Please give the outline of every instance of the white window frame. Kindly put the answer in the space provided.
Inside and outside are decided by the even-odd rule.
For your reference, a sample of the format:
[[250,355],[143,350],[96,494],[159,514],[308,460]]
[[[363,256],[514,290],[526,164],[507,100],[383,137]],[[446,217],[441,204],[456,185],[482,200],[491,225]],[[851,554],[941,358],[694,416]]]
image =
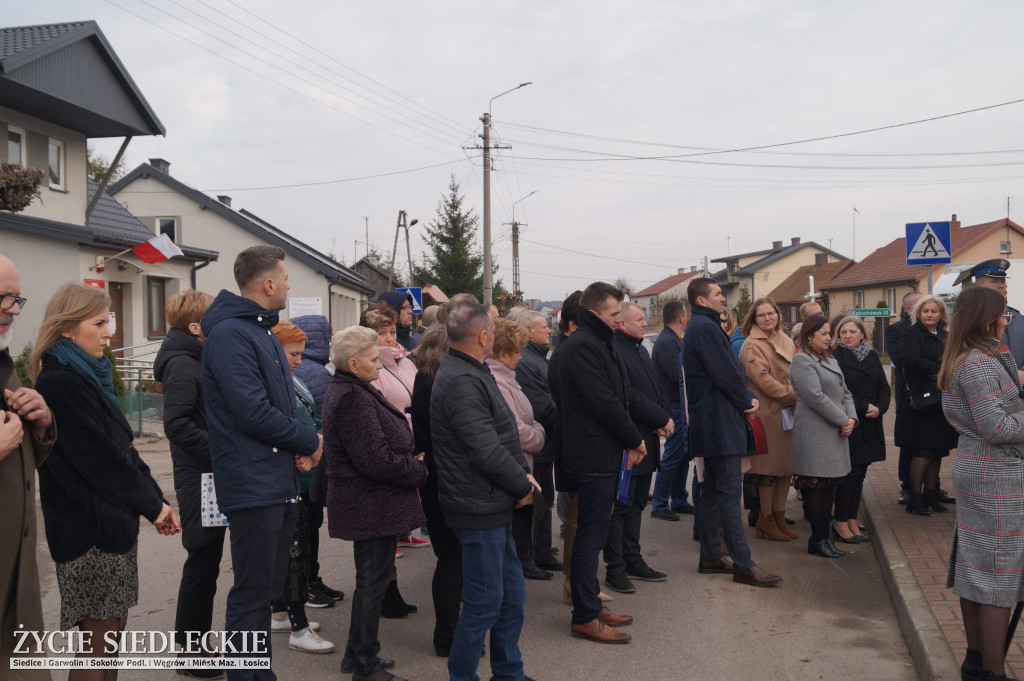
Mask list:
[[855,309],[864,309],[865,294],[865,290],[860,290],[855,292]]
[[180,236],[178,218],[171,216],[158,216],[156,219],[155,230],[158,236],[162,233],[161,221],[168,220],[172,221],[174,226],[173,231],[173,236],[171,236],[171,240],[175,243],[179,243]]
[[59,180],[56,184],[50,180],[49,185],[51,189],[63,191],[66,187],[66,163],[65,146],[63,141],[49,137],[48,142],[48,150],[47,177],[49,178],[50,165],[49,162],[50,149],[55,146],[58,148],[60,157],[58,164],[58,171],[60,175]]
[[[21,139],[20,147],[21,151],[19,159],[12,159],[8,158],[9,163],[25,166],[26,165],[27,149],[26,131],[23,129],[16,126],[12,126],[8,125],[8,133],[12,132],[20,135]],[[5,140],[5,143],[8,144],[8,151],[9,149],[9,140]]]
[[896,290],[893,286],[885,289],[885,295],[886,303],[887,307],[891,310],[896,310]]

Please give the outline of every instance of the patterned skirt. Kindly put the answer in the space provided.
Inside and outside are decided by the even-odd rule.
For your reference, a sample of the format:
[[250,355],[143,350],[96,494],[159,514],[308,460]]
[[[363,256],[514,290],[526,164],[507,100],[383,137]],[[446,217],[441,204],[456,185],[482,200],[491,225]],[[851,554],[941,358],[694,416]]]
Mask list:
[[966,445],[962,436],[960,449],[954,458],[952,476],[957,501],[955,526],[946,587],[952,587],[955,595],[977,603],[1001,607],[1010,607],[1024,597],[1024,460],[1009,457],[985,456],[983,446],[975,448]]
[[61,611],[60,626],[63,631],[69,630],[85,619],[101,619],[126,616],[129,609],[138,603],[138,584],[137,553],[138,546],[137,541],[126,554],[115,554],[102,551],[94,546],[81,556],[70,561],[56,564],[56,575],[61,596]]

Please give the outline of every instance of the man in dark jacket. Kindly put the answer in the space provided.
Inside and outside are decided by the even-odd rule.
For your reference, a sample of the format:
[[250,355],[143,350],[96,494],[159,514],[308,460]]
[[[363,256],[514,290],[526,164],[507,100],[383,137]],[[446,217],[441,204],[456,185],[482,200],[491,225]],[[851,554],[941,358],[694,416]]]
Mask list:
[[562,563],[552,554],[551,511],[555,497],[553,469],[557,443],[554,436],[556,410],[548,383],[548,354],[551,331],[543,314],[528,309],[520,313],[517,320],[526,328],[529,335],[527,346],[522,350],[521,358],[516,368],[516,379],[530,403],[536,420],[545,428],[545,443],[542,451],[534,455],[534,475],[542,489],[543,503],[534,503],[532,550],[534,563],[538,569],[562,571]]
[[659,465],[660,437],[672,435],[674,423],[658,387],[656,371],[650,357],[642,344],[647,324],[643,309],[635,303],[627,302],[622,305],[621,326],[615,331],[613,345],[626,369],[629,413],[645,442],[647,456],[632,468],[627,501],[616,498],[604,552],[606,571],[605,585],[622,593],[631,593],[636,590],[629,578],[651,582],[666,581],[667,575],[649,567],[643,559],[639,540],[643,512],[647,504],[653,474]]
[[490,660],[494,679],[521,679],[525,676],[518,642],[524,620],[525,584],[511,529],[513,510],[532,503],[536,483],[528,472],[528,465],[521,449],[517,425],[484,360],[490,356],[493,345],[493,324],[487,307],[474,301],[459,301],[451,307],[446,324],[451,349],[436,375],[431,396],[430,419],[440,507],[462,546],[464,596],[462,609],[450,651],[448,665],[451,681],[473,681],[487,633],[491,632]]
[[685,302],[679,300],[670,300],[663,306],[662,316],[665,327],[654,342],[652,357],[658,379],[658,385],[661,396],[668,401],[675,430],[666,438],[665,447],[653,491],[651,516],[659,519],[677,521],[680,513],[693,514],[693,506],[689,502],[686,488],[690,458],[688,453],[685,415],[682,411],[680,395],[680,360],[683,344],[682,337],[687,321]]
[[[757,586],[773,586],[782,581],[759,567],[751,559],[741,518],[742,475],[740,458],[748,453],[747,434],[744,418],[750,418],[757,414],[759,404],[747,387],[745,374],[722,329],[720,315],[724,308],[725,299],[718,284],[712,278],[700,277],[691,280],[686,289],[692,312],[682,352],[683,377],[686,385],[690,451],[694,457],[704,457],[704,473],[698,505],[700,550],[699,573],[732,573],[734,582]],[[732,563],[722,557],[718,527],[720,521]]]
[[[891,382],[895,387],[895,404],[898,409],[906,389],[906,384],[902,374],[900,350],[900,338],[904,330],[911,326],[910,314],[916,304],[924,294],[917,291],[911,291],[903,296],[902,302],[903,312],[899,322],[891,325],[887,328],[885,336],[885,349],[889,355],[893,368]],[[900,493],[898,499],[899,504],[905,505],[908,501],[910,477],[909,478],[910,454],[907,448],[900,448],[898,464],[898,477],[901,483]]]
[[[278,311],[286,307],[288,288],[283,249],[271,246],[254,246],[239,253],[234,264],[234,274],[241,296],[222,289],[203,317],[202,330],[207,339],[202,356],[203,380],[213,469],[219,506],[229,519],[234,585],[228,594],[225,628],[241,651],[241,632],[265,632],[266,649],[269,654],[270,602],[278,595],[285,578],[289,548],[297,517],[298,477],[295,469],[308,470],[318,463],[322,447],[321,437],[297,415],[288,359],[270,329],[278,322]],[[276,679],[272,670],[228,671],[229,679]]]
[[397,327],[397,342],[408,351],[412,351],[418,345],[418,337],[413,331],[413,312],[414,300],[412,294],[399,291],[390,291],[382,294],[378,297],[378,302],[384,302],[394,309],[399,317]]
[[607,539],[620,471],[623,467],[631,468],[647,454],[643,438],[630,417],[627,402],[626,372],[611,343],[620,318],[623,293],[609,283],[595,282],[587,287],[580,298],[577,330],[565,340],[559,366],[559,412],[562,418],[562,465],[573,477],[577,486],[578,526],[571,559],[572,634],[602,643],[626,643],[632,637],[611,628],[631,624],[632,617],[613,614],[603,607],[598,597],[597,562],[599,554]]

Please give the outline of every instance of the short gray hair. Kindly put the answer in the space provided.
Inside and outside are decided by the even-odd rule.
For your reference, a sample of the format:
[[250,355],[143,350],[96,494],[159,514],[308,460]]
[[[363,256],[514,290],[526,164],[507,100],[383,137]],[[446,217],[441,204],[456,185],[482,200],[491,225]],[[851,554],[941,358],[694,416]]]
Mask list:
[[378,344],[378,333],[372,329],[361,326],[351,326],[335,333],[331,339],[331,360],[337,369],[344,370],[347,365],[349,359],[365,352]]
[[534,310],[525,310],[518,315],[516,321],[517,321],[524,326],[528,326],[539,320],[547,325],[547,320],[543,314]]
[[483,305],[473,300],[460,300],[450,307],[448,316],[445,324],[450,344],[456,346],[463,344],[485,329],[490,327],[492,323],[490,313],[489,306]]

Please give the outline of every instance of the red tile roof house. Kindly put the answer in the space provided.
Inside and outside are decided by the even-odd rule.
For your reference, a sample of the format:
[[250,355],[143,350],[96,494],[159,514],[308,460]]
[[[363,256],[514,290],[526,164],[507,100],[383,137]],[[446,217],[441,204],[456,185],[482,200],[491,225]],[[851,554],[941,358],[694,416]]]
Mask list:
[[650,327],[649,331],[658,331],[662,326],[661,314],[664,303],[674,299],[686,301],[686,287],[690,278],[701,275],[703,271],[692,265],[689,270],[680,267],[677,273],[631,295],[630,300],[642,307]]
[[[828,297],[830,313],[835,314],[857,308],[873,308],[883,301],[892,311],[891,319],[895,321],[902,312],[900,308],[902,296],[913,290],[927,292],[927,271],[924,265],[910,266],[906,264],[905,238],[898,238],[873,252],[860,262],[832,279],[820,288]],[[1024,253],[1024,228],[1007,218],[963,228],[955,213],[951,221],[951,254],[953,263],[972,263],[996,257],[1010,258],[1013,252]],[[933,265],[933,281],[946,272],[946,265]]]
[[801,267],[788,277],[778,286],[768,294],[781,309],[783,326],[787,334],[794,324],[800,321],[799,308],[810,299],[808,295],[810,291],[810,278],[813,277],[815,293],[819,294],[819,300],[823,299],[822,288],[833,279],[855,265],[854,261],[846,260],[835,262],[826,262],[827,254],[817,254],[820,263]]

